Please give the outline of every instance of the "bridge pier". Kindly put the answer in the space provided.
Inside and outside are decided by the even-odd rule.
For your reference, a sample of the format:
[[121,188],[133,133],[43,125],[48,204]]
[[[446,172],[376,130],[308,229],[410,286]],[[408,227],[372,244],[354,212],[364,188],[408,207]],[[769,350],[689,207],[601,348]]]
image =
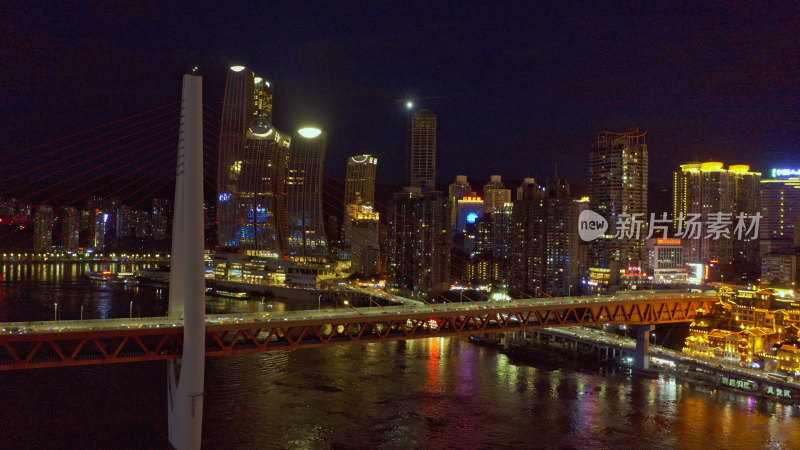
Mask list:
[[649,354],[650,332],[655,329],[655,325],[632,325],[628,327],[635,331],[636,335],[636,347],[634,355],[634,368],[643,371],[649,371],[649,359],[648,352]]
[[183,86],[172,240],[171,268],[168,316],[184,319],[182,358],[168,362],[168,431],[169,441],[177,450],[201,448],[205,353],[205,296],[203,247],[204,239],[202,163],[203,165],[202,80],[200,76],[186,74],[183,78]]

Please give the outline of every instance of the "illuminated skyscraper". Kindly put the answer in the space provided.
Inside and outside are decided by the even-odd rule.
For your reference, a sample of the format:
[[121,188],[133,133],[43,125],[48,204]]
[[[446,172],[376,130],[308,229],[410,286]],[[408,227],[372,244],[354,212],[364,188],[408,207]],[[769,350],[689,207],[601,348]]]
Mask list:
[[458,200],[468,196],[473,197],[477,197],[477,193],[473,191],[467,180],[467,175],[458,175],[455,182],[449,185],[449,199],[451,206],[451,225],[455,230],[456,226]]
[[91,246],[95,252],[103,252],[105,249],[105,238],[107,230],[107,226],[109,219],[109,214],[96,209],[94,215],[94,222]]
[[[682,216],[687,219],[690,214],[699,214],[702,221],[707,223],[710,214],[721,212],[733,214],[731,218],[735,227],[737,214],[744,213],[751,217],[760,211],[759,200],[760,173],[751,171],[748,165],[732,165],[726,170],[722,162],[685,163],[673,175],[674,196],[673,201],[673,215],[675,220]],[[685,250],[683,255],[686,262],[707,264],[712,261],[727,264],[736,259],[756,261],[758,253],[757,240],[748,238],[739,239],[731,234],[731,238],[707,239],[703,229],[703,239],[684,239]]]
[[115,217],[116,223],[115,231],[117,239],[121,239],[130,238],[133,234],[135,226],[136,211],[127,205],[121,205],[116,211]]
[[63,207],[61,215],[61,245],[64,250],[69,251],[78,249],[79,245],[80,219],[79,212],[73,207]]
[[419,187],[423,193],[435,190],[437,129],[437,117],[433,112],[426,110],[420,110],[415,113],[411,121],[409,154],[407,159],[409,187]]
[[54,220],[52,207],[48,205],[38,205],[35,210],[34,221],[34,253],[44,253],[50,251],[52,248],[52,240],[53,218]]
[[457,233],[456,239],[457,243],[464,242],[461,245],[468,254],[474,253],[478,221],[484,216],[484,201],[479,197],[475,197],[467,196],[457,201],[457,210],[456,228],[453,233]]
[[511,246],[511,269],[509,287],[523,295],[532,297],[538,295],[539,290],[544,289],[546,244],[545,235],[545,192],[536,182],[534,178],[525,178],[522,185],[517,191],[517,199],[513,204],[512,228],[513,240]]
[[377,275],[379,269],[380,247],[379,227],[380,225],[378,212],[373,212],[370,207],[362,206],[356,214],[349,226],[347,230],[347,241],[351,249],[351,269],[364,275]]
[[302,128],[292,136],[289,161],[287,172],[286,192],[288,217],[288,254],[298,260],[323,262],[329,259],[322,207],[322,190],[324,161],[326,146],[326,134],[316,128]]
[[484,206],[486,214],[493,214],[496,207],[501,207],[506,203],[511,202],[511,190],[505,188],[500,175],[491,175],[490,182],[484,185]]
[[450,265],[452,242],[451,203],[448,196],[435,190],[435,177],[437,116],[430,111],[422,110],[415,113],[410,123],[407,161],[409,185],[402,192],[396,193],[391,208],[388,225],[387,260],[388,285],[407,295],[427,297],[430,293],[450,289]]
[[254,75],[252,71],[242,66],[232,66],[228,73],[222,113],[218,175],[218,195],[217,212],[219,244],[224,247],[239,247],[247,254],[255,256],[277,256],[286,254],[288,247],[287,243],[286,176],[291,138],[272,126],[272,85],[267,81]]
[[466,232],[469,224],[475,224],[484,214],[484,200],[479,197],[467,196],[457,201],[457,210],[456,229],[462,233]]
[[450,262],[452,242],[448,203],[447,197],[441,192],[421,193],[419,188],[407,188],[401,193],[396,193],[390,210],[387,255],[389,285],[404,294],[425,297],[430,293],[450,289]]
[[172,227],[172,202],[170,199],[162,198],[154,198],[152,202],[151,221],[152,219],[152,236],[154,240],[159,241],[167,239],[170,236]]
[[784,169],[772,169],[770,179],[760,180],[760,195],[762,218],[760,228],[760,240],[761,276],[762,284],[770,284],[778,280],[797,289],[800,284],[800,175],[800,170]]
[[579,204],[574,201],[570,194],[570,185],[563,179],[548,181],[546,188],[546,198],[545,202],[546,216],[545,228],[546,238],[546,252],[545,291],[551,295],[558,296],[565,296],[578,292],[580,277],[580,273],[578,224]]
[[348,157],[346,176],[345,195],[345,205],[352,204],[356,204],[370,206],[374,206],[375,179],[378,159],[369,154]]
[[760,180],[760,195],[762,218],[760,227],[761,255],[771,252],[786,250],[792,247],[792,240],[795,226],[800,220],[800,177],[785,177]]
[[377,158],[370,155],[359,155],[348,158],[345,186],[344,213],[344,225],[343,230],[346,244],[350,242],[350,236],[348,230],[356,216],[372,211],[374,203],[375,180],[377,165]]
[[[590,152],[589,179],[590,209],[604,217],[608,222],[609,227],[605,236],[601,236],[590,243],[589,250],[589,258],[590,268],[599,269],[608,275],[609,285],[619,285],[620,271],[641,273],[647,261],[647,249],[645,239],[647,235],[648,211],[647,207],[648,179],[648,148],[645,140],[646,132],[636,128],[626,132],[600,132],[597,141]],[[620,214],[640,214],[639,219],[644,221],[639,238],[615,238]]]

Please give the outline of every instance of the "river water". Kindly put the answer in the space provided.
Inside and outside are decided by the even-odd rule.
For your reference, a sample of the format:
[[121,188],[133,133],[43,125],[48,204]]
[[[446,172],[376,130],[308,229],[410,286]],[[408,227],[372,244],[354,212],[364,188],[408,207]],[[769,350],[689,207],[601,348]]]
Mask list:
[[[647,380],[577,362],[563,368],[551,363],[533,366],[460,338],[430,339],[215,358],[206,360],[203,443],[210,448],[783,448],[797,448],[800,438],[800,408],[671,379]],[[0,372],[0,447],[168,448],[166,420],[166,363],[154,362],[10,372]],[[38,266],[0,268],[0,321],[52,319],[55,313],[53,303],[59,302],[61,320],[76,318],[82,304],[85,317],[126,317],[139,307],[146,316],[166,309],[166,293],[155,287],[108,286],[90,282],[80,274],[89,269],[84,265],[64,264],[49,277],[29,275],[45,270]],[[258,298],[248,302],[216,299],[208,306],[229,311],[263,308]],[[267,300],[276,309],[297,309],[293,301]]]

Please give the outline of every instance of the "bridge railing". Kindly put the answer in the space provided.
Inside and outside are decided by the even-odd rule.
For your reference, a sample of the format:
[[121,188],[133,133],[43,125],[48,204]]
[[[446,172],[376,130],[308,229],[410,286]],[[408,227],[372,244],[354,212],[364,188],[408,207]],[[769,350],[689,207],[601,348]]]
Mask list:
[[[587,296],[521,299],[499,302],[495,301],[444,303],[439,303],[428,305],[397,305],[393,306],[325,309],[313,309],[289,311],[219,314],[206,316],[206,325],[214,325],[256,321],[305,320],[350,317],[357,318],[374,317],[389,314],[426,313],[465,311],[484,309],[488,310],[525,307],[548,307],[562,305],[566,307],[584,304],[588,307],[613,302],[629,302],[678,299],[707,298],[717,296],[711,293],[692,293],[684,292],[666,293],[654,291],[614,296],[592,297]],[[47,321],[36,321],[0,323],[0,334],[13,334],[78,331],[93,331],[144,328],[179,327],[183,326],[182,319],[159,316],[153,317]]]

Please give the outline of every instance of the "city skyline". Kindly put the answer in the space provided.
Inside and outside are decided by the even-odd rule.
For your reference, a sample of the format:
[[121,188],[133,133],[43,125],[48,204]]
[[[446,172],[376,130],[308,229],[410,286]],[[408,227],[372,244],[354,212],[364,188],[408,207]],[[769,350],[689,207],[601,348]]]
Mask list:
[[[414,30],[402,29],[397,10],[372,8],[351,16],[343,10],[306,9],[273,11],[286,25],[279,30],[265,30],[249,48],[225,33],[231,27],[206,14],[202,37],[175,49],[162,46],[160,37],[177,29],[192,37],[198,28],[183,20],[154,20],[149,33],[136,45],[123,38],[134,24],[170,15],[172,6],[161,6],[158,14],[147,5],[129,8],[119,15],[91,9],[80,14],[56,6],[51,20],[24,4],[12,11],[11,60],[4,84],[6,149],[22,149],[171,101],[177,91],[176,76],[197,64],[207,81],[207,103],[217,106],[222,99],[226,68],[243,62],[275,83],[277,127],[292,130],[310,122],[328,131],[329,172],[343,179],[347,155],[372,153],[382,161],[379,177],[394,185],[403,184],[404,146],[405,103],[395,103],[396,98],[442,97],[415,102],[416,107],[434,110],[439,118],[438,185],[463,173],[482,179],[496,173],[514,181],[530,176],[540,179],[554,178],[555,168],[572,183],[583,183],[586,171],[583,154],[599,131],[631,129],[635,124],[648,131],[649,146],[665,163],[653,168],[651,179],[656,186],[669,187],[673,168],[686,161],[722,160],[764,171],[789,164],[800,140],[791,112],[798,110],[797,79],[798,51],[787,38],[797,21],[792,9],[743,7],[730,11],[676,6],[674,10],[652,6],[611,10],[589,6],[570,10],[558,7],[480,12],[466,7],[443,14],[421,14]],[[250,9],[233,10],[238,28],[251,26]],[[625,29],[595,24],[627,23]],[[310,29],[305,17],[322,26]],[[37,117],[40,121],[21,121],[16,118]],[[103,64],[87,64],[93,56]],[[595,17],[593,24],[581,18]]]
[[[514,203],[500,175],[493,175],[482,190],[490,209],[473,195],[475,206],[457,225],[471,239],[481,257],[469,259],[466,279],[454,282],[453,264],[460,251],[452,246],[449,197],[434,189],[433,174],[395,194],[388,222],[388,258],[380,260],[378,215],[365,214],[352,246],[356,273],[345,262],[351,255],[339,250],[337,261],[317,260],[316,250],[328,248],[323,236],[321,194],[327,135],[318,128],[300,128],[278,153],[278,131],[271,125],[271,91],[249,89],[260,80],[242,66],[231,66],[233,85],[249,88],[225,90],[233,94],[223,107],[220,153],[220,205],[234,202],[237,248],[205,253],[203,197],[203,106],[198,97],[201,77],[185,74],[178,158],[170,161],[177,171],[170,266],[122,272],[133,264],[126,255],[92,255],[93,263],[83,262],[84,254],[12,256],[9,262],[20,268],[9,289],[33,273],[24,283],[51,294],[45,298],[28,290],[22,297],[35,307],[3,312],[1,369],[14,370],[95,364],[168,360],[167,383],[161,383],[160,411],[167,404],[167,416],[148,414],[150,424],[134,425],[142,430],[166,423],[166,438],[177,448],[199,448],[211,422],[203,416],[220,400],[213,392],[217,378],[208,357],[315,347],[333,357],[324,347],[434,337],[422,370],[410,366],[420,353],[397,364],[417,346],[404,343],[391,352],[390,372],[417,385],[415,391],[384,377],[388,390],[370,398],[396,397],[398,386],[413,397],[423,397],[418,388],[471,393],[455,397],[453,405],[472,398],[485,412],[472,416],[486,423],[503,422],[484,408],[507,396],[483,387],[466,391],[457,384],[446,386],[443,371],[454,369],[465,380],[477,378],[472,370],[504,353],[510,358],[523,357],[511,377],[498,365],[489,369],[487,386],[515,386],[512,396],[530,395],[522,414],[530,422],[542,396],[519,388],[522,383],[569,398],[573,404],[548,410],[583,409],[578,402],[593,384],[597,408],[589,408],[588,420],[606,419],[595,410],[610,410],[630,400],[631,410],[659,417],[682,397],[665,400],[634,389],[655,384],[636,377],[677,384],[692,371],[703,370],[698,380],[714,389],[738,388],[767,400],[797,400],[800,391],[792,378],[800,375],[800,306],[795,297],[797,250],[772,259],[769,273],[791,276],[791,286],[784,280],[741,279],[747,284],[734,285],[728,276],[714,289],[700,271],[696,287],[652,285],[643,277],[644,255],[632,244],[601,243],[608,250],[602,260],[608,295],[574,296],[575,270],[588,260],[579,240],[584,204],[601,211],[613,223],[624,215],[644,215],[647,206],[648,152],[643,131],[601,132],[589,155],[590,198],[575,198],[563,178],[543,184],[526,177]],[[613,379],[611,387],[577,379],[550,389],[523,372],[527,358],[553,343],[552,333],[568,333],[558,346],[599,370],[577,376]],[[285,155],[288,255],[264,255],[257,246],[267,216],[282,213],[263,206],[272,174],[261,173],[276,162],[261,156]],[[347,375],[334,377],[331,363],[288,365],[261,359],[255,374],[281,372],[296,380],[317,378],[321,367],[330,377],[323,384],[346,383],[334,392],[352,392],[363,405],[366,390]],[[106,237],[131,233],[139,214],[113,197],[95,199],[115,211],[113,216],[95,208],[95,247],[104,248]],[[34,217],[34,246],[45,250],[53,244],[52,207],[38,204]],[[54,274],[66,273],[81,286],[78,297],[53,292],[43,268]],[[474,348],[457,363],[448,362],[451,344]],[[395,432],[369,425],[368,435],[398,442]],[[228,301],[221,305],[208,296],[251,300],[247,312]],[[82,438],[94,442],[93,419],[80,419]],[[546,377],[572,372],[564,361],[553,359],[560,371],[534,369]],[[656,262],[676,263],[677,249],[661,248]],[[666,348],[666,339],[676,329],[691,332],[680,352],[680,335]],[[71,392],[83,409],[91,409],[98,400]],[[361,428],[369,407],[344,420]],[[127,297],[103,294],[97,304],[90,301],[92,291],[125,292]],[[127,418],[113,420],[123,424],[143,415],[125,407]],[[758,427],[776,441],[786,440],[770,426]],[[468,187],[465,177],[457,177],[450,194]],[[621,377],[600,368],[612,362],[620,365]],[[571,432],[557,429],[551,433],[562,444]],[[283,384],[295,401],[303,387]],[[663,420],[658,426],[672,433],[681,429]],[[589,439],[602,435],[595,426],[586,426]],[[476,352],[473,345],[489,345],[498,351]],[[675,416],[693,421],[682,405]],[[62,420],[47,419],[47,423],[74,429]],[[27,324],[13,321],[14,314],[26,314]],[[749,172],[749,166],[730,167],[736,174]],[[466,423],[454,414],[438,414],[443,418]],[[686,399],[689,410],[707,411]],[[140,430],[131,440],[148,441]],[[597,401],[612,396],[611,408]],[[98,398],[114,393],[100,387]],[[328,391],[316,385],[311,396]],[[252,432],[244,432],[243,440],[254,441]],[[18,380],[13,385],[37,393]],[[388,279],[377,279],[386,265]],[[438,412],[412,406],[408,411]],[[620,446],[619,432],[609,440]],[[53,319],[41,321],[42,309]],[[166,275],[170,292],[163,296]],[[84,305],[92,317],[84,321]],[[616,292],[624,286],[636,292]],[[626,419],[612,419],[628,427]]]

